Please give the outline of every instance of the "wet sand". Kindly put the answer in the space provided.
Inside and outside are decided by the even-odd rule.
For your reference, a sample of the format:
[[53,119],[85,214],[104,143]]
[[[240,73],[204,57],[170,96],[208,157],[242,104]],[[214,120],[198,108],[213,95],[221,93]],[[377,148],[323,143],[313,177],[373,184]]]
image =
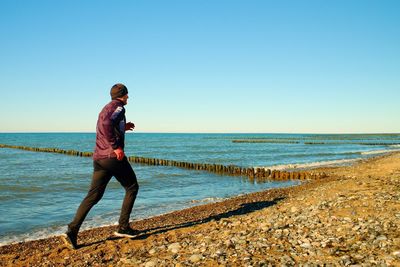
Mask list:
[[40,240],[19,243],[0,247],[0,266],[57,266],[62,265],[83,266],[253,266],[296,265],[302,263],[345,265],[359,264],[372,265],[400,265],[400,152],[361,161],[351,166],[324,168],[316,170],[327,173],[327,178],[307,182],[295,187],[269,190],[231,198],[222,202],[203,205],[131,223],[132,227],[142,232],[134,239],[113,237],[114,226],[91,229],[80,233],[78,241],[80,247],[76,250],[69,249],[58,236]]

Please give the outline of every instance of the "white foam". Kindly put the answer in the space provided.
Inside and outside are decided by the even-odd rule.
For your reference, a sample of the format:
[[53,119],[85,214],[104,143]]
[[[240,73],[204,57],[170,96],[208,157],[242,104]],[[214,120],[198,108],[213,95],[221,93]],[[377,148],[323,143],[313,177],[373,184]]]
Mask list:
[[360,160],[360,158],[355,158],[357,159],[345,159],[326,161],[316,162],[300,164],[288,164],[271,166],[267,166],[257,167],[260,168],[275,170],[279,170],[300,169],[305,169],[321,167],[334,166],[339,165],[350,164]]
[[[275,170],[284,170],[301,169],[305,169],[323,167],[342,165],[355,163],[356,162],[362,159],[363,158],[356,158],[354,159],[344,159],[325,161],[315,162],[300,164],[287,164],[271,166],[267,166],[253,167],[256,168],[261,168]],[[385,150],[380,150],[364,151],[350,152],[353,153],[358,153],[361,155],[376,155],[389,153],[394,152],[399,152],[400,150],[400,149],[387,149]],[[400,147],[400,145],[392,145],[395,147]]]
[[52,227],[50,228],[46,228],[23,234],[11,235],[4,237],[3,236],[0,240],[0,246],[8,245],[9,244],[23,242],[41,239],[48,238],[52,236],[60,235],[64,233],[66,229],[66,227],[65,226],[61,226],[56,228]]
[[207,197],[209,198],[205,198],[200,200],[191,200],[191,203],[212,203],[220,201],[223,201],[224,199],[225,198],[213,197]]
[[391,149],[387,150],[382,150],[366,151],[360,153],[363,155],[368,155],[383,154],[387,153],[400,151],[400,149]]
[[[11,244],[16,243],[36,240],[49,238],[54,236],[58,236],[65,233],[67,229],[66,225],[61,226],[55,226],[34,230],[24,234],[18,234],[5,236],[0,238],[0,246],[2,246]],[[93,218],[86,221],[84,225],[80,230],[83,231],[88,230],[94,228],[115,225],[117,225],[117,222],[110,223],[110,220],[102,220],[97,215]]]

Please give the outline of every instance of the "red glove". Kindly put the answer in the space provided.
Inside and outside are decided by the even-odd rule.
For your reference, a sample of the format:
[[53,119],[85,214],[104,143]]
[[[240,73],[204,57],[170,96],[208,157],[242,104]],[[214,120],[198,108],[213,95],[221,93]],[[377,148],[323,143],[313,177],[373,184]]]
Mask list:
[[116,153],[117,159],[117,160],[121,161],[124,157],[125,156],[124,151],[120,148],[116,148],[118,149],[114,150],[115,155]]
[[133,130],[135,127],[134,123],[130,122],[129,122],[127,123],[126,123],[125,127],[125,131],[133,131]]

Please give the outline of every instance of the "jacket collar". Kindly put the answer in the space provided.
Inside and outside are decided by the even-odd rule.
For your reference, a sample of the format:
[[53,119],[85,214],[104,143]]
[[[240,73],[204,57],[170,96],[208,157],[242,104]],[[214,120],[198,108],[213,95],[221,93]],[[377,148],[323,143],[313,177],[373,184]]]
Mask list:
[[122,100],[116,99],[111,100],[114,101],[115,101],[121,104],[122,104],[123,107],[125,105],[124,102],[120,101]]

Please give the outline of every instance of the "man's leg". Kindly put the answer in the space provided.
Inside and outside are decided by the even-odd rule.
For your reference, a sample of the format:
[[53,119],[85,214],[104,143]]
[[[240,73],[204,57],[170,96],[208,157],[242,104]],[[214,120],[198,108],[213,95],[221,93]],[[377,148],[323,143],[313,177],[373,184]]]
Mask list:
[[86,197],[83,200],[80,205],[72,222],[68,225],[69,231],[77,233],[80,227],[87,215],[91,209],[102,197],[106,188],[106,187],[112,176],[110,172],[104,169],[98,162],[99,161],[94,161],[93,166],[94,164],[94,170],[91,185]]
[[136,176],[131,166],[126,157],[122,161],[118,161],[117,166],[113,173],[116,178],[125,189],[125,195],[122,206],[121,211],[119,222],[119,229],[129,229],[129,219],[139,188]]

